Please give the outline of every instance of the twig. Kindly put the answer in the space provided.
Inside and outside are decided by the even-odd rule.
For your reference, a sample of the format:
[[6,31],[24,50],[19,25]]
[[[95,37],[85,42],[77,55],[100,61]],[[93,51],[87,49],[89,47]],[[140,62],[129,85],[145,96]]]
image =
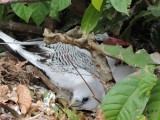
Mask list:
[[0,0],[0,4],[8,4],[20,2],[36,2],[45,1],[49,1],[47,0]]
[[62,114],[63,113],[68,117],[67,113],[56,103],[55,104],[58,108],[61,112],[62,110]]
[[83,37],[79,39],[75,39],[71,37],[70,38],[67,34],[57,33],[52,33],[50,30],[46,29],[45,29],[43,34],[44,38],[44,42],[46,42],[48,44],[54,44],[58,42],[61,42],[67,44],[71,44],[77,46],[81,48],[84,48],[90,50],[88,49],[92,49],[88,42],[90,41],[88,40],[92,37],[87,38],[89,37]]
[[4,109],[9,111],[16,119],[21,120],[22,116],[21,115],[20,116],[18,112],[4,104],[5,103],[0,102],[0,108],[4,108]]
[[93,91],[86,81],[77,69],[76,66],[74,66],[73,62],[70,60],[68,55],[65,56],[75,69],[80,76],[83,80],[92,93],[93,94],[93,98],[99,102],[100,103],[101,103],[96,97]]
[[37,27],[35,26],[22,23],[13,22],[9,21],[4,22],[2,24],[2,28],[5,29],[6,29],[19,32],[28,33],[34,34],[41,35],[43,34],[43,30],[45,30],[41,27]]

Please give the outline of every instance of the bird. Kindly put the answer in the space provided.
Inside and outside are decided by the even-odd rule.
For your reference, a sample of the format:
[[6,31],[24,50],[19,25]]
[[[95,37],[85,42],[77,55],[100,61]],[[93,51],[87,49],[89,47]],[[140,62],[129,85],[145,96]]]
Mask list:
[[[11,37],[4,33],[5,32],[0,31],[0,39],[7,43],[9,47],[38,68],[42,70],[46,74],[53,84],[59,87],[67,90],[71,92],[73,95],[71,99],[70,107],[74,108],[77,110],[84,110],[95,111],[100,104],[103,99],[105,95],[105,91],[103,86],[100,80],[98,72],[96,71],[96,67],[93,61],[92,62],[92,57],[90,52],[84,49],[82,49],[76,46],[72,46],[72,45],[59,42],[54,44],[47,44],[43,42],[38,43],[37,41],[35,44],[31,49],[29,49],[21,42]],[[21,43],[23,44],[18,44]]]

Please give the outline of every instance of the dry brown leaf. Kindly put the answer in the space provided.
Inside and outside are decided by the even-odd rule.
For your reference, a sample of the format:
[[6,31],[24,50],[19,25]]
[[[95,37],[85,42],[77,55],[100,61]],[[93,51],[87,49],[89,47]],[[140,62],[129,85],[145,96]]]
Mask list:
[[46,120],[44,117],[44,113],[42,112],[32,117],[24,119],[27,120]]
[[100,108],[98,112],[97,111],[97,115],[95,119],[96,120],[105,120],[103,113],[103,112]]
[[0,88],[0,96],[3,96],[9,92],[9,89],[7,85],[1,85]]
[[68,119],[65,114],[59,119],[62,120],[67,120]]
[[4,61],[2,61],[3,65],[4,66],[6,70],[11,71],[21,71],[22,70],[22,66],[23,66],[29,61],[22,61],[24,62],[19,61],[16,57],[11,54],[7,54],[4,58],[0,58]]
[[40,101],[39,100],[36,104],[36,105],[38,108],[38,110],[46,114],[46,115],[50,115],[49,116],[54,114],[54,110],[52,108],[46,107],[44,102]]
[[29,109],[31,105],[31,103],[32,97],[31,97],[29,89],[25,86],[20,84],[17,86],[18,100],[18,102],[20,105],[21,110],[22,114],[26,114]]
[[22,62],[18,61],[18,63],[16,65],[17,70],[22,70],[22,67],[27,63],[29,62],[27,60]]
[[16,119],[13,115],[6,113],[4,113],[0,115],[0,120],[15,120]]
[[12,90],[13,91],[9,94],[8,95],[8,99],[15,102],[16,104],[18,101],[18,96],[16,91]]
[[48,109],[47,107],[44,113],[49,116],[53,115],[54,114],[54,110],[53,109],[48,107]]
[[85,117],[87,118],[83,119],[84,120],[91,120],[91,117]]
[[4,57],[1,57],[0,60],[0,71],[1,69],[2,67],[3,69],[2,65],[4,64]]
[[30,108],[27,114],[27,115],[31,115],[31,113],[38,111],[38,107],[40,106],[36,105],[38,104],[32,103]]
[[37,105],[39,110],[43,112],[44,112],[46,108],[44,102],[40,101],[37,101]]
[[6,97],[0,97],[0,103],[4,103],[8,101],[8,98]]
[[4,58],[4,60],[5,64],[9,65],[13,65],[17,64],[18,60],[16,57],[11,54],[7,54]]
[[22,66],[26,64],[29,61],[24,61],[22,62],[18,61],[18,59],[12,55],[10,54],[5,55],[7,56],[1,57],[0,58],[0,84],[6,83],[4,84],[14,84],[18,83],[25,84],[29,84],[30,81],[33,77],[32,78],[31,74],[24,70],[24,68]]
[[26,118],[23,120],[58,120],[53,116],[48,116],[46,115],[42,112],[32,117]]
[[28,114],[33,113],[35,111],[37,111],[45,113],[46,115],[50,115],[49,116],[54,114],[54,110],[51,108],[46,107],[44,103],[45,102],[39,101],[37,101],[37,103],[32,104],[28,112]]

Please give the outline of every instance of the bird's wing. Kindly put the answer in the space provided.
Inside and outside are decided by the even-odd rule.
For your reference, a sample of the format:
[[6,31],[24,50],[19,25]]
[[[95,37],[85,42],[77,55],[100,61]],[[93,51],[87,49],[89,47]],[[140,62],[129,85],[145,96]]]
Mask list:
[[[72,71],[73,73],[73,69],[77,68],[81,68],[84,69],[90,73],[96,75],[94,76],[98,76],[98,74],[95,68],[95,64],[93,63],[91,54],[86,50],[78,48],[79,47],[72,46],[68,44],[60,43],[55,43],[57,44],[52,44],[48,45],[44,44],[38,45],[38,46],[31,49],[29,51],[41,57],[38,61],[48,66],[52,67],[52,69],[57,69],[61,71],[62,72],[68,72]],[[77,73],[76,70],[75,73]]]

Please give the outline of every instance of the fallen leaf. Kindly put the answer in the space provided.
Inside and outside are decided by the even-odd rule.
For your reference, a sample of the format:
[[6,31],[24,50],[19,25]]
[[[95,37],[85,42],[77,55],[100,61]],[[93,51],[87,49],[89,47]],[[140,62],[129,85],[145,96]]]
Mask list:
[[46,108],[45,112],[44,113],[49,116],[54,115],[54,110],[51,108]]
[[38,107],[38,109],[42,112],[44,112],[46,108],[44,102],[40,101],[36,101],[38,102],[36,103]]
[[22,114],[26,114],[28,111],[31,105],[31,100],[32,100],[29,89],[25,86],[20,84],[17,86],[18,100],[18,102],[20,105],[21,110]]
[[9,89],[7,85],[1,85],[0,88],[0,96],[3,96],[9,92]]
[[6,113],[4,113],[0,115],[0,120],[15,120],[15,117],[13,115]]
[[5,64],[9,65],[13,65],[17,64],[18,60],[16,57],[11,54],[7,54],[4,58],[4,60]]
[[59,119],[62,120],[67,120],[67,118],[65,114]]
[[8,99],[15,102],[16,104],[18,101],[18,96],[16,91],[12,90],[13,91],[9,94],[8,95]]
[[53,109],[46,106],[44,102],[40,101],[37,102],[38,110],[46,114],[47,115],[53,115],[54,114],[54,110]]
[[33,103],[32,104],[27,114],[27,115],[31,115],[31,113],[33,113],[37,111],[38,111],[38,107],[39,107],[37,104]]
[[17,58],[10,54],[5,55],[7,56],[1,57],[0,58],[0,74],[1,72],[0,77],[0,84],[15,84],[19,83],[24,84],[29,84],[31,80],[33,77],[32,78],[31,73],[29,73],[26,71],[25,70],[22,66],[23,66],[29,61],[23,61],[22,63],[20,60],[19,62]]
[[23,66],[27,63],[29,62],[27,60],[22,62],[18,61],[18,63],[16,65],[17,69],[21,70]]
[[104,112],[100,109],[99,109],[96,116],[95,120],[105,120],[103,113]]
[[4,96],[5,97],[0,97],[0,103],[5,103],[7,100],[8,102],[8,98]]
[[24,120],[48,120],[44,118],[46,117],[45,116],[43,112],[40,113],[32,117],[31,117]]

